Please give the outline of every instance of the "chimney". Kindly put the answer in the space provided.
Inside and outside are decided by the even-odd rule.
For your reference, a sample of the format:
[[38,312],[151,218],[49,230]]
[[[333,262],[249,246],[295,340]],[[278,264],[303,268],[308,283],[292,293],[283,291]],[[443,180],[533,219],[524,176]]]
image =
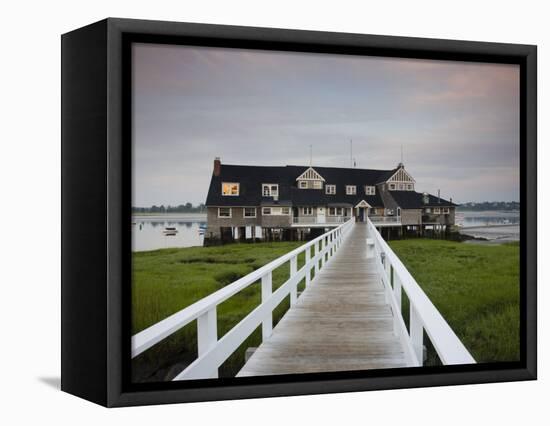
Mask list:
[[213,175],[215,176],[219,176],[221,172],[221,161],[219,157],[215,157],[214,162]]
[[438,189],[438,203],[442,202],[441,201],[440,196],[440,189]]
[[450,203],[452,203],[452,197],[449,199]]

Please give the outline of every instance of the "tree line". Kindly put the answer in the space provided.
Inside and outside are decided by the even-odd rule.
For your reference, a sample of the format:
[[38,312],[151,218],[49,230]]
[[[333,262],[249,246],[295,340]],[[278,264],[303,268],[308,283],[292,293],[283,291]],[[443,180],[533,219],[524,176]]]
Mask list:
[[205,212],[206,210],[204,203],[200,203],[199,205],[195,206],[188,202],[189,203],[182,204],[175,206],[169,206],[159,205],[161,206],[154,205],[150,207],[132,207],[132,213],[190,213],[196,213]]
[[520,209],[520,203],[515,201],[503,202],[505,201],[495,202],[485,201],[483,202],[469,202],[460,204],[458,210],[478,211],[497,210],[511,211]]

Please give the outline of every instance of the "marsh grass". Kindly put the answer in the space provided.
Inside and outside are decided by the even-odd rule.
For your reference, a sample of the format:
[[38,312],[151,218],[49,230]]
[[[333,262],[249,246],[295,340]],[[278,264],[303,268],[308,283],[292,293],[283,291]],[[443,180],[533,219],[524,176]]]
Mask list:
[[[301,245],[304,242],[274,242],[272,243],[236,244],[214,247],[198,247],[137,252],[133,254],[132,309],[132,335],[177,312]],[[197,357],[196,321],[188,325],[134,359],[132,365],[132,377],[135,382],[170,380]],[[219,305],[217,310],[218,326],[218,338],[222,337],[261,302],[261,283],[256,282]],[[261,342],[261,327],[259,327],[219,369],[220,377],[233,377],[244,364],[244,352],[249,347],[257,347]],[[273,291],[288,279],[290,266],[288,262],[273,271]],[[274,311],[273,320],[275,326],[290,306],[288,296]],[[305,254],[298,256],[298,269],[304,264]],[[303,279],[299,286],[299,292],[304,288]]]
[[[519,342],[519,244],[485,245],[468,244],[441,240],[416,239],[410,240],[391,241],[390,245],[455,332],[478,362],[517,361],[520,355]],[[432,346],[425,334],[424,341],[428,349],[427,365],[437,365],[439,361]],[[409,306],[407,298],[403,295],[403,316],[408,325]]]

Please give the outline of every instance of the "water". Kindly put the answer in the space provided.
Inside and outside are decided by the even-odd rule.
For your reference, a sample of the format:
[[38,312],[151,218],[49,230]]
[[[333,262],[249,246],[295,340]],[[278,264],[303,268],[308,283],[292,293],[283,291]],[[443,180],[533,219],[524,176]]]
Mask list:
[[457,212],[455,221],[457,225],[461,226],[460,233],[478,238],[484,238],[493,243],[515,241],[519,241],[520,235],[520,221],[519,212],[513,211],[464,211]]
[[[200,226],[206,226],[206,214],[183,213],[178,214],[138,215],[132,217],[132,251],[143,251],[160,249],[165,248],[203,246],[204,235],[198,231]],[[177,232],[176,235],[165,235],[164,231],[166,227],[176,228]]]

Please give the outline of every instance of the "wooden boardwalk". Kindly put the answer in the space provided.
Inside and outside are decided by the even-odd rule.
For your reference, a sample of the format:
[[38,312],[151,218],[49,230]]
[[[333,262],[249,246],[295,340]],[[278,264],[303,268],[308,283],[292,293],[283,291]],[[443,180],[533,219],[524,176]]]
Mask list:
[[329,261],[275,328],[270,338],[263,342],[238,374],[239,377],[248,376],[358,370],[403,367],[406,363],[402,346],[393,332],[392,312],[389,305],[385,302],[384,289],[377,271],[374,258],[367,259],[367,227],[362,224],[355,224],[349,235],[334,257]]

